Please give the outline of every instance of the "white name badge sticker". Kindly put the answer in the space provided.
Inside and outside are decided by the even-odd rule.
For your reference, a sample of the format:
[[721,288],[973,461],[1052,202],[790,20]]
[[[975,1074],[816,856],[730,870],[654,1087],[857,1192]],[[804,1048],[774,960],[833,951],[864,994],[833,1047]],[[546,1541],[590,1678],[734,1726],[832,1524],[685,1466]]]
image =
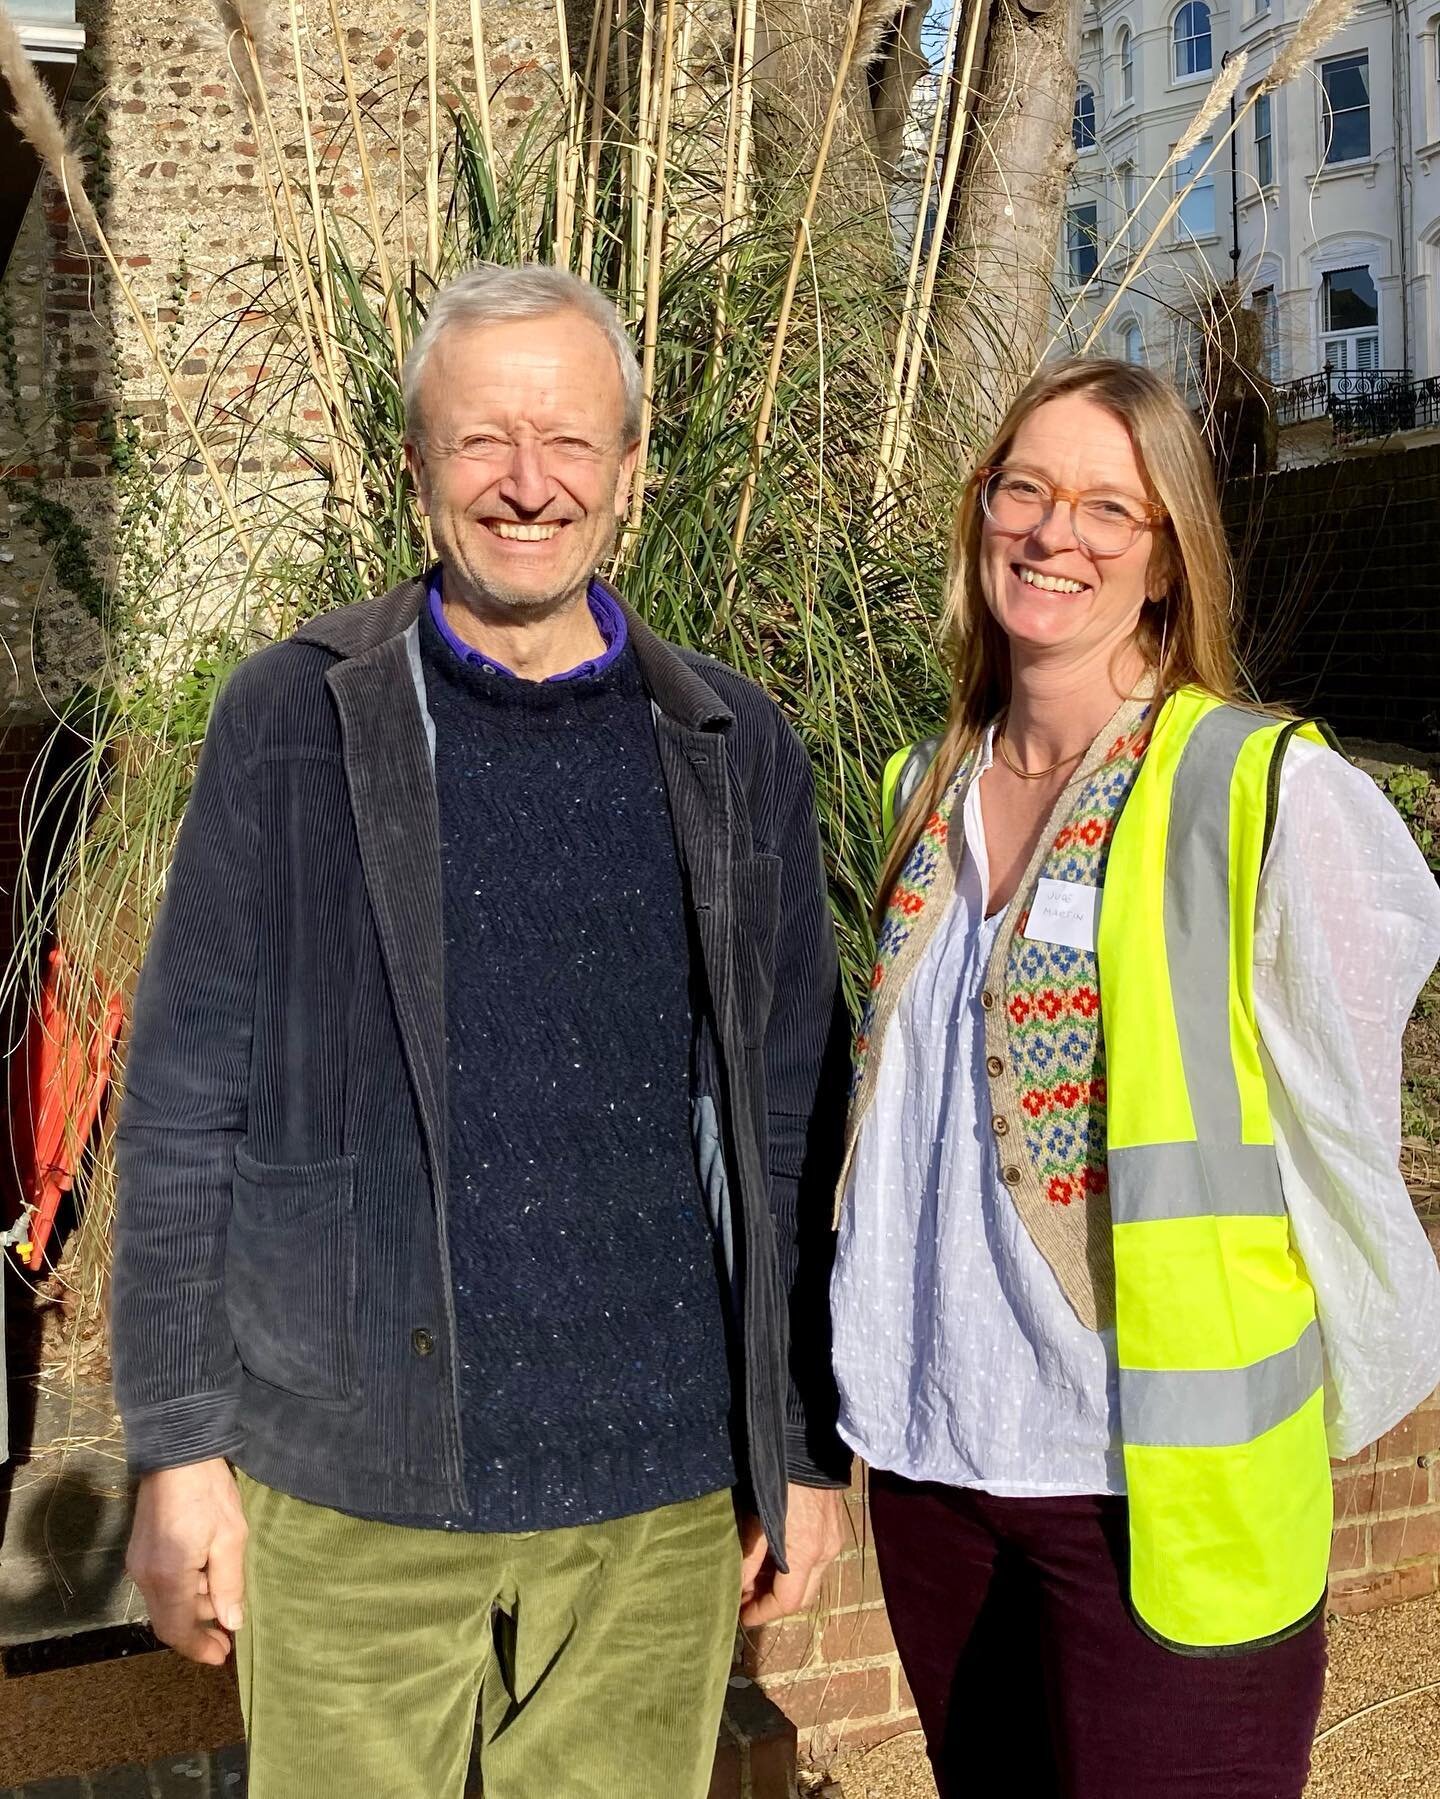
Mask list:
[[1082,884],[1041,878],[1027,922],[1025,935],[1030,939],[1091,951],[1095,950],[1099,889]]

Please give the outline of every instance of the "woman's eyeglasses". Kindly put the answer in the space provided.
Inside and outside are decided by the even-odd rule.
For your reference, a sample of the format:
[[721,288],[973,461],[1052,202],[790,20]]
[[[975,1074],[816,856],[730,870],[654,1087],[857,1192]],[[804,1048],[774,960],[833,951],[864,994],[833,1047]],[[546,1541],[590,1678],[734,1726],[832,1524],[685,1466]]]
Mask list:
[[996,530],[1006,535],[1025,536],[1048,520],[1058,500],[1071,503],[1074,536],[1093,555],[1108,558],[1126,553],[1142,533],[1162,522],[1168,514],[1157,504],[1098,489],[1079,492],[1055,486],[1043,477],[1018,469],[984,467],[976,472],[983,511]]

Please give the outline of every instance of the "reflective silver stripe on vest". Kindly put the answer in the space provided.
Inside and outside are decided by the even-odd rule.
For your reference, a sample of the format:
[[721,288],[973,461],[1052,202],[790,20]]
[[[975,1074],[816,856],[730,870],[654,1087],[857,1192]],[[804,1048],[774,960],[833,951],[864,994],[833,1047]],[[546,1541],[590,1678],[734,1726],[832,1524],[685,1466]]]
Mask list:
[[1312,1321],[1293,1346],[1240,1369],[1219,1371],[1176,1371],[1120,1370],[1120,1403],[1127,1446],[1218,1448],[1246,1444],[1290,1417],[1320,1388],[1323,1378],[1323,1357],[1318,1323]]
[[[1164,933],[1183,1072],[1198,1141],[1134,1146],[1110,1152],[1112,1216],[1116,1224],[1153,1223],[1192,1217],[1285,1216],[1284,1196],[1273,1146],[1243,1144],[1240,1092],[1232,1058],[1230,1023],[1230,798],[1237,758],[1250,736],[1273,721],[1226,707],[1210,712],[1196,725],[1182,752],[1173,782],[1165,874]],[[1218,1448],[1245,1444],[1292,1416],[1323,1384],[1323,1358],[1318,1325],[1312,1320],[1292,1347],[1238,1369],[1157,1371],[1122,1368],[1119,1375],[1124,1438],[1130,1446]]]
[[1109,1167],[1112,1220],[1117,1225],[1206,1216],[1283,1216],[1286,1208],[1274,1148],[1270,1145],[1221,1144],[1181,1142],[1127,1147],[1109,1152]]
[[1222,706],[1205,715],[1194,728],[1182,752],[1174,777],[1168,835],[1164,904],[1165,942],[1183,1067],[1198,1139],[1205,1144],[1240,1145],[1242,1104],[1232,1062],[1229,1011],[1230,977],[1229,819],[1232,780],[1238,756],[1247,738],[1275,721]]

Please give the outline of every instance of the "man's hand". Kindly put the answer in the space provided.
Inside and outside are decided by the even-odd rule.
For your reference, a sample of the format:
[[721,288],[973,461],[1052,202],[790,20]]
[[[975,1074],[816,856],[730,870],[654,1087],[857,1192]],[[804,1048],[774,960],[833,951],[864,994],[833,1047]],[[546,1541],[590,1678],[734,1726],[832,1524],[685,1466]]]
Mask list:
[[812,1606],[817,1599],[824,1572],[840,1551],[844,1540],[844,1490],[808,1487],[792,1483],[788,1490],[786,1545],[789,1573],[779,1573],[769,1555],[769,1545],[757,1519],[747,1518],[742,1525],[742,1582],[740,1623],[746,1627],[769,1623]]
[[218,1665],[230,1654],[231,1634],[243,1623],[243,1554],[246,1525],[234,1476],[222,1458],[147,1474],[141,1478],[126,1564],[129,1575],[144,1597],[156,1636],[192,1661]]

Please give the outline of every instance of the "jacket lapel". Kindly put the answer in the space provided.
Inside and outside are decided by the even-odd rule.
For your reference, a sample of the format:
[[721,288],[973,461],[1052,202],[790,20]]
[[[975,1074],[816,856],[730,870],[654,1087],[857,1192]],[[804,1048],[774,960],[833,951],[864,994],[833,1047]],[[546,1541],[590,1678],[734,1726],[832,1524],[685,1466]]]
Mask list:
[[340,719],[344,761],[365,881],[377,929],[437,1191],[444,1192],[446,1161],[444,980],[438,809],[432,763],[404,636],[391,636],[358,656],[337,661],[326,676]]

